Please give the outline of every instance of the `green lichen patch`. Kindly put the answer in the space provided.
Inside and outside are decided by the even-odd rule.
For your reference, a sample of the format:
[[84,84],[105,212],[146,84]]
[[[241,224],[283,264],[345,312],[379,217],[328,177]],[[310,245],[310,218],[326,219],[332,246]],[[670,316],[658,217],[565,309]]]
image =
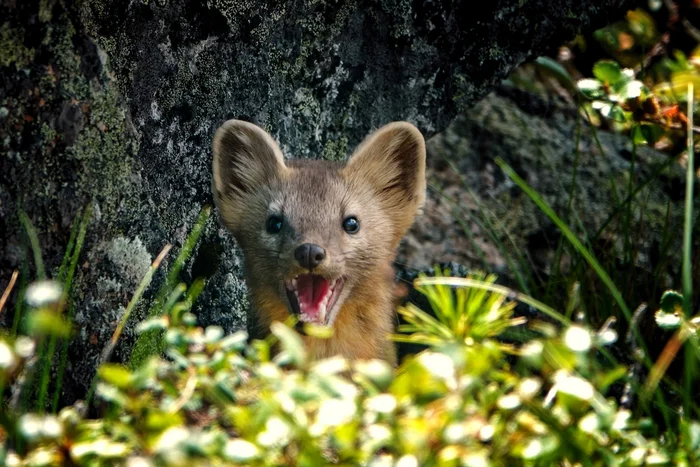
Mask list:
[[4,22],[0,28],[0,66],[7,68],[14,68],[17,72],[30,64],[34,57],[35,50],[24,45],[25,35],[25,30],[21,27],[12,26],[9,22]]

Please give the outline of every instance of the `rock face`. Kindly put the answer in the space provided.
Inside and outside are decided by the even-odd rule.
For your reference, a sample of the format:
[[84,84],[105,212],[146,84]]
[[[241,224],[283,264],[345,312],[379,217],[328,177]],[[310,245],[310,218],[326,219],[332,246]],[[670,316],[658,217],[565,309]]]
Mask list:
[[[666,263],[656,285],[675,288],[679,284],[682,246],[681,236],[664,237],[664,231],[681,229],[684,213],[684,169],[677,163],[670,164],[659,177],[653,174],[669,163],[669,156],[646,146],[633,147],[628,136],[593,129],[577,120],[575,104],[558,101],[549,102],[536,95],[502,86],[455,120],[446,130],[428,141],[428,192],[423,215],[414,225],[401,246],[398,262],[419,270],[426,269],[439,262],[454,262],[473,270],[483,270],[497,274],[520,291],[524,288],[514,272],[518,271],[529,281],[546,283],[561,234],[557,228],[526,194],[505,176],[495,162],[498,157],[511,166],[567,223],[580,238],[587,238],[594,248],[605,248],[608,256],[624,257],[620,225],[619,204],[627,195],[631,170],[636,184],[650,180],[632,201],[633,225],[640,229],[634,234],[637,275],[659,268],[659,246],[668,241]],[[570,259],[565,253],[562,268],[568,268]],[[642,295],[648,301],[650,293],[646,291]]]
[[[49,274],[59,265],[75,217],[88,203],[94,208],[77,275],[74,305],[77,333],[72,343],[63,403],[81,396],[91,378],[94,364],[145,267],[167,241],[180,247],[203,205],[210,202],[210,140],[218,124],[232,117],[254,121],[272,131],[290,156],[341,159],[373,128],[392,120],[410,120],[429,136],[445,128],[457,113],[473,104],[516,65],[586,29],[599,26],[621,14],[631,0],[547,0],[471,2],[393,0],[336,2],[313,1],[201,0],[1,0],[0,11],[0,284],[5,284],[13,268],[21,268],[25,282],[34,278],[34,266],[16,214],[24,209],[36,227]],[[202,322],[219,324],[229,331],[243,326],[247,306],[238,252],[229,235],[212,218],[208,223],[196,258],[181,275],[186,282],[199,273],[212,276],[196,310]],[[123,358],[133,337],[133,328],[126,329],[118,356]],[[7,310],[1,319],[13,319]],[[166,271],[172,258],[161,266]]]

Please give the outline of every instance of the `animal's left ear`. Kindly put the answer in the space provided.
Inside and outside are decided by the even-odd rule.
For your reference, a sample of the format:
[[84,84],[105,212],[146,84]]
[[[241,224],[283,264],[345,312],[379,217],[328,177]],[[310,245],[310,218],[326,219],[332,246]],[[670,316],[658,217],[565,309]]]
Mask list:
[[395,247],[410,227],[416,215],[424,203],[426,186],[425,175],[426,156],[425,141],[419,130],[409,122],[394,122],[383,127],[368,136],[353,154],[343,172],[349,181],[354,184],[363,184],[370,183],[395,228],[394,237]]

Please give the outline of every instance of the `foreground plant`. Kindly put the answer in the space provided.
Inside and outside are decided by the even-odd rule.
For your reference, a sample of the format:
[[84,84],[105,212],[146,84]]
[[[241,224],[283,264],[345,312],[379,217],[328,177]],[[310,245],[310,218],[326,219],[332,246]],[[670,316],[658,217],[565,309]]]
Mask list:
[[[395,372],[381,360],[349,363],[339,357],[310,363],[299,334],[280,323],[272,330],[283,351],[269,359],[272,339],[247,346],[244,332],[226,336],[220,327],[199,328],[187,307],[174,306],[169,313],[141,324],[140,332],[165,331],[165,357],[152,356],[134,370],[113,363],[101,366],[95,395],[104,416],[99,419],[85,419],[79,406],[64,408],[57,416],[3,411],[0,419],[1,461],[6,465],[99,465],[119,463],[130,465],[237,464],[272,465],[370,464],[381,465],[572,465],[583,462],[587,465],[691,465],[700,453],[700,423],[687,421],[685,431],[666,437],[653,432],[653,426],[607,397],[609,388],[626,375],[626,368],[601,366],[595,355],[616,339],[609,328],[598,332],[576,324],[561,331],[551,324],[532,322],[527,326],[537,337],[524,344],[505,348],[497,338],[511,324],[510,305],[500,294],[424,286],[438,316],[448,317],[452,337],[404,362]],[[0,381],[10,385],[22,367],[32,361],[31,338],[3,338],[0,342]]]

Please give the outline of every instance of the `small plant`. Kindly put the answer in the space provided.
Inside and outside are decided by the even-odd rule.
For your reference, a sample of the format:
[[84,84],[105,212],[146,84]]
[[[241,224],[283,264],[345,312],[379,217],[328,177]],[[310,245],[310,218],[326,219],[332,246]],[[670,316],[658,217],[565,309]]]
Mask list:
[[[280,323],[272,329],[282,351],[270,360],[271,341],[258,341],[250,347],[243,331],[226,337],[219,327],[198,328],[186,302],[180,299],[165,313],[139,325],[139,333],[163,331],[166,345],[164,356],[154,355],[134,370],[118,364],[104,364],[99,370],[95,396],[104,410],[102,419],[87,419],[79,406],[65,408],[56,415],[19,412],[10,407],[0,418],[0,437],[5,465],[103,465],[107,464],[172,465],[195,464],[296,465],[404,463],[415,465],[572,465],[583,462],[589,465],[692,465],[700,456],[700,423],[684,421],[684,431],[664,438],[655,434],[650,423],[606,396],[612,385],[626,375],[625,367],[602,365],[596,356],[617,338],[609,327],[596,332],[582,325],[573,325],[560,331],[553,325],[535,321],[527,325],[536,337],[526,343],[503,347],[498,338],[513,324],[512,305],[503,294],[484,287],[494,287],[493,278],[470,278],[483,288],[471,289],[442,285],[418,285],[434,306],[439,328],[414,326],[431,348],[405,361],[395,372],[382,361],[348,362],[340,358],[308,363],[300,335]],[[30,366],[37,336],[0,339],[0,382],[14,385],[23,368]],[[411,310],[409,317],[424,319],[422,312]]]
[[515,302],[506,300],[506,296],[488,290],[488,286],[493,285],[497,277],[493,275],[485,276],[480,273],[470,275],[466,280],[483,284],[486,288],[468,287],[454,288],[447,283],[453,280],[460,281],[456,278],[447,278],[448,271],[441,272],[437,267],[435,277],[445,279],[445,283],[440,283],[439,279],[430,285],[424,285],[429,279],[422,274],[415,282],[417,290],[426,296],[434,313],[434,316],[411,303],[398,308],[398,313],[404,317],[406,324],[400,325],[398,330],[403,334],[394,336],[393,340],[436,347],[452,343],[474,343],[496,338],[508,328],[525,322],[524,318],[513,318]]

